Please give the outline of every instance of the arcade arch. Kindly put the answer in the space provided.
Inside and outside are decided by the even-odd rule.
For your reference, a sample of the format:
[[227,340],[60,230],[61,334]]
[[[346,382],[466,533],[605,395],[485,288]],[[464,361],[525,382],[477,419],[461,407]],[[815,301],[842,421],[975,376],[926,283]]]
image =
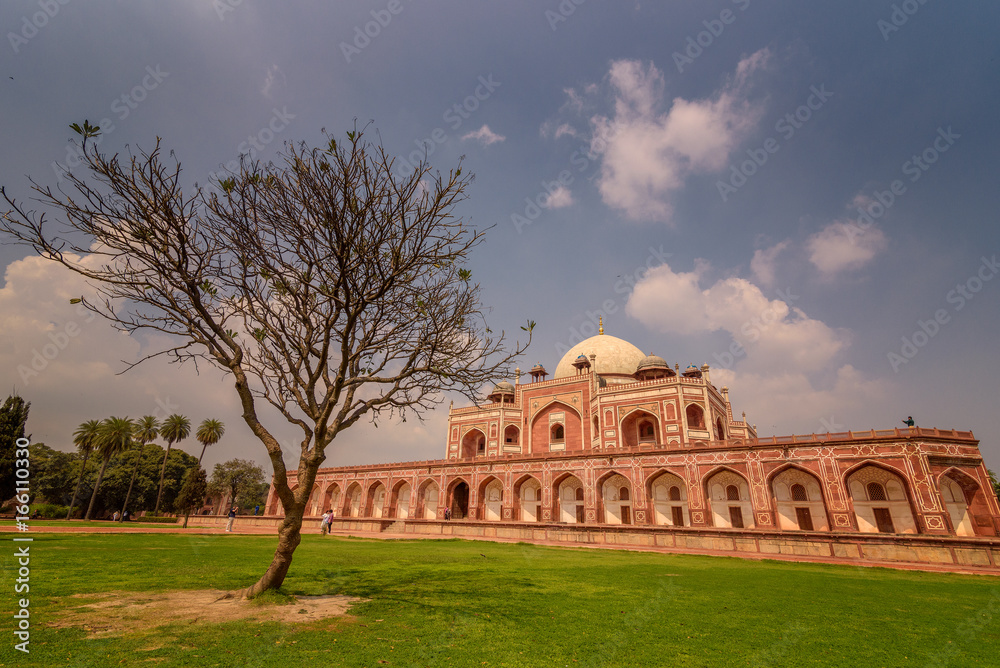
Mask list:
[[448,502],[452,519],[463,519],[468,517],[470,489],[468,484],[464,479],[459,479],[452,482],[449,487]]
[[385,485],[380,482],[375,482],[369,490],[365,516],[375,518],[381,518],[385,513],[386,508],[387,492]]
[[613,472],[598,482],[598,486],[603,512],[603,523],[610,524],[623,524],[627,525],[633,523],[632,488],[631,482],[624,476],[616,472]]
[[852,500],[859,531],[867,533],[917,533],[916,524],[902,477],[884,468],[868,463],[847,476],[847,484]]
[[703,408],[697,404],[690,404],[686,407],[685,411],[687,422],[687,427],[690,429],[704,430],[706,428],[705,423],[705,413]]
[[346,517],[360,517],[362,489],[359,483],[353,482],[348,488],[345,494],[344,508],[341,514]]
[[432,520],[437,519],[440,492],[438,484],[431,480],[427,480],[419,487],[418,498],[417,517]]
[[585,511],[584,490],[582,482],[575,475],[569,474],[557,481],[555,486],[557,505],[555,514],[559,522],[574,524],[585,522]]
[[486,455],[486,436],[480,429],[473,429],[466,433],[462,440],[461,451],[460,457],[464,458],[469,458]]
[[654,414],[644,410],[635,410],[624,417],[621,426],[621,433],[625,447],[634,447],[640,444],[652,444],[660,442],[658,419]]
[[772,478],[771,485],[778,515],[779,528],[786,530],[819,531],[829,531],[829,524],[820,484],[814,475],[793,467],[782,471]]
[[664,471],[653,479],[650,486],[654,515],[654,523],[658,525],[677,526],[690,526],[690,518],[688,506],[686,483],[677,475]]
[[480,517],[486,521],[502,521],[503,485],[499,479],[493,477],[483,482],[480,486],[479,494],[481,510]]
[[706,481],[706,490],[714,526],[726,528],[754,528],[754,518],[749,486],[745,478],[731,470],[726,469],[715,474]]
[[515,518],[521,521],[530,522],[542,522],[541,484],[537,479],[531,476],[527,476],[516,482],[514,488],[514,497],[517,501],[517,507],[515,511]]
[[972,536],[977,535],[994,535],[991,529],[984,530],[972,520],[977,515],[989,515],[990,511],[980,486],[976,480],[957,469],[952,468],[945,472],[939,479],[939,485],[944,503],[956,535]]
[[396,486],[394,494],[394,502],[395,511],[394,516],[398,519],[406,519],[411,517],[411,486],[407,482],[402,482]]
[[338,484],[332,482],[328,487],[324,495],[324,498],[322,506],[323,511],[332,510],[337,514],[337,506],[340,495],[340,488]]

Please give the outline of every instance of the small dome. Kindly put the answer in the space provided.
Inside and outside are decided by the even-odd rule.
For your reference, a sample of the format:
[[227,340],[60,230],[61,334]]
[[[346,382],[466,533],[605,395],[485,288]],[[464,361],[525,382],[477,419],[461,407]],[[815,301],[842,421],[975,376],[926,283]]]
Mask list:
[[495,385],[491,394],[514,394],[515,390],[514,385],[507,381],[500,381]]
[[699,378],[702,377],[702,372],[697,366],[693,365],[689,365],[682,374],[685,377],[695,377]]
[[656,355],[650,354],[640,361],[637,367],[637,371],[640,371],[648,369],[664,369],[669,370],[670,368],[669,364],[662,358]]

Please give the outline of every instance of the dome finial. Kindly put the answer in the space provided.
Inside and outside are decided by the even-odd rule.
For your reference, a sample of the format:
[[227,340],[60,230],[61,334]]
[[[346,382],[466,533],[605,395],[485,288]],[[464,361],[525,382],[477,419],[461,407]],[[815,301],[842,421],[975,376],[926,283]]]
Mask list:
[[603,323],[603,316],[599,316],[599,334],[602,335],[604,334]]

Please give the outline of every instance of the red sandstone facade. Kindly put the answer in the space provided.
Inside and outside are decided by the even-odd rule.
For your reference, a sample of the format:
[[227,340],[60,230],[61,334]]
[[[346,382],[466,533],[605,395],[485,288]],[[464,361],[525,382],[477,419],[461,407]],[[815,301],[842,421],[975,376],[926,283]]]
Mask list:
[[[626,342],[602,333],[576,345],[561,360],[552,379],[539,364],[530,371],[531,383],[498,383],[484,405],[451,410],[443,460],[320,469],[305,515],[314,518],[331,508],[344,521],[367,518],[393,520],[379,525],[441,523],[448,513],[452,522],[499,523],[524,539],[533,524],[623,531],[628,526],[662,532],[718,529],[747,536],[785,534],[834,535],[880,534],[903,541],[923,535],[987,538],[1000,534],[1000,510],[972,432],[914,428],[759,438],[753,426],[734,416],[727,389],[712,386],[709,366],[671,369],[660,357],[646,356]],[[980,565],[1000,567],[1000,543],[992,539]],[[272,491],[267,504],[267,515],[281,515],[281,506]]]

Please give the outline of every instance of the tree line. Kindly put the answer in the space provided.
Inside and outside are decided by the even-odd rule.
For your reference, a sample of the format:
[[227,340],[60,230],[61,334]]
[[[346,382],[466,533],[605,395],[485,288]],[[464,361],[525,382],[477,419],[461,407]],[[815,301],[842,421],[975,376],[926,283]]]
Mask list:
[[[79,425],[72,438],[77,452],[61,452],[41,443],[31,444],[33,507],[48,503],[49,514],[55,507],[62,507],[67,519],[81,514],[85,520],[130,511],[133,515],[139,511],[184,514],[185,518],[202,507],[207,496],[221,496],[223,503],[214,511],[220,513],[231,504],[241,507],[252,507],[265,501],[268,488],[262,469],[252,462],[236,459],[215,465],[211,478],[200,465],[207,448],[219,442],[225,433],[225,425],[217,419],[205,419],[193,434],[202,447],[198,458],[172,447],[191,436],[191,422],[185,416],[174,414],[161,421],[152,415],[134,419],[113,416],[102,420],[89,420]],[[13,453],[13,443],[23,436],[30,404],[12,395],[0,409],[0,489],[5,500],[13,496],[13,466],[7,466],[7,452]],[[166,442],[166,449],[155,442],[161,439]]]

